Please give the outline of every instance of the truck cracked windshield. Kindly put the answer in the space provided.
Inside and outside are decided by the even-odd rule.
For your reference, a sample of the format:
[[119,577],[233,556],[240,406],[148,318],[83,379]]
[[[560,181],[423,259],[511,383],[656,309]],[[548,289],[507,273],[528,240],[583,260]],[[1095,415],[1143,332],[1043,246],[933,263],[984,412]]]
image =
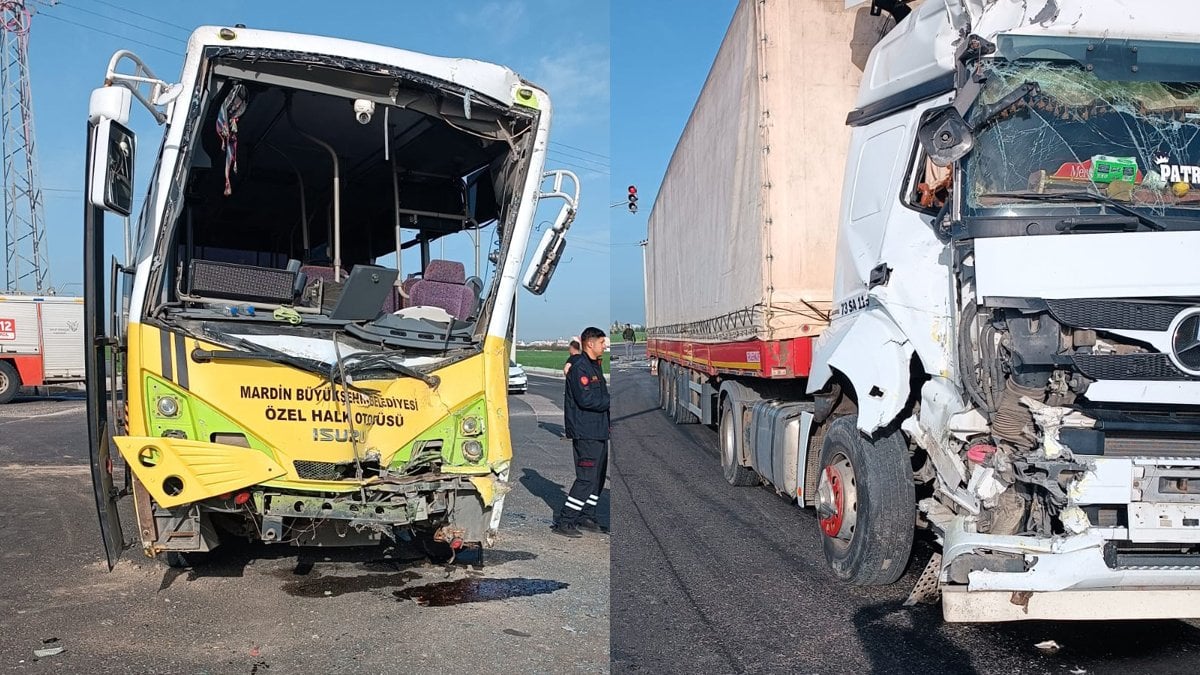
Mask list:
[[[1063,215],[1047,232],[1081,229],[1196,229],[1195,210],[1200,204],[1200,165],[1200,86],[1180,65],[1153,67],[1154,45],[1127,45],[1122,53],[1141,60],[1087,68],[1069,55],[1088,46],[1070,38],[1011,38],[1001,42],[1012,61],[998,59],[980,64],[986,83],[970,120],[977,131],[974,148],[964,161],[967,216],[1018,215],[1032,211]],[[1038,59],[1018,58],[1021,53],[1041,53]],[[1062,55],[1051,61],[1046,53]]]
[[[132,495],[142,549],[178,565],[231,537],[303,545],[371,545],[416,542],[438,558],[490,543],[499,522],[511,461],[506,383],[517,284],[539,198],[564,202],[526,274],[525,288],[540,294],[549,282],[577,207],[578,185],[570,171],[543,172],[551,112],[549,95],[502,66],[319,37],[236,28],[201,27],[192,34],[180,84],[166,84],[130,51],[114,54],[102,87],[93,93],[89,129],[86,298],[89,308],[89,429],[98,506],[110,567],[123,549],[116,499]],[[136,255],[122,264],[104,265],[103,212],[129,213],[135,138],[125,126],[134,98],[166,129],[135,233]],[[128,467],[115,486],[110,436]],[[113,303],[113,324],[106,321],[105,302]],[[120,384],[104,387],[106,372]]]

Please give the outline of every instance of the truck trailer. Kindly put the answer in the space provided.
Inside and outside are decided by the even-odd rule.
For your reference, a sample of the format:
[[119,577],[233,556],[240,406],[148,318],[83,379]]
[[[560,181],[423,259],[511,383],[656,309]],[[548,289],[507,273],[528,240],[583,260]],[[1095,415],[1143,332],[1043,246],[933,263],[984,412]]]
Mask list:
[[[512,455],[506,389],[515,297],[538,202],[561,200],[557,217],[543,235],[521,284],[537,295],[545,291],[561,254],[580,196],[574,173],[544,170],[552,113],[549,94],[503,66],[333,38],[236,27],[203,26],[191,33],[178,82],[163,81],[131,51],[116,52],[90,100],[84,231],[89,443],[98,514],[110,569],[126,547],[116,503],[132,496],[140,549],[173,565],[190,565],[229,539],[301,546],[422,546],[437,559],[490,545],[499,525]],[[129,215],[134,205],[136,137],[127,124],[135,103],[164,128],[132,240],[138,242],[132,260],[104,260],[104,214]],[[460,246],[441,246],[456,234]]]
[[1192,64],[1200,53],[1200,23],[1167,0],[928,0],[921,2],[741,1],[669,165],[648,222],[647,275],[648,353],[659,377],[662,406],[675,422],[715,425],[724,478],[733,485],[765,484],[816,513],[828,566],[837,579],[856,584],[894,584],[908,567],[916,529],[930,529],[939,548],[920,576],[908,602],[940,600],[947,621],[1200,617],[1200,286],[1200,269],[1191,261],[1200,241],[1200,84]]
[[24,295],[0,295],[0,404],[8,403],[16,396],[20,388],[83,382],[85,373],[84,358],[84,300],[79,297]]

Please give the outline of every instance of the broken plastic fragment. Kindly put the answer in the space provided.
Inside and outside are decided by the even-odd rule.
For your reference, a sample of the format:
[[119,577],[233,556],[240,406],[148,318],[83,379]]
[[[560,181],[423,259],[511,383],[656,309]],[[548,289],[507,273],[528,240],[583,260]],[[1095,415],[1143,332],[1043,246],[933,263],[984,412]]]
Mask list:
[[1035,644],[1034,646],[1038,649],[1046,652],[1053,653],[1058,651],[1062,648],[1055,640],[1047,640]]
[[66,648],[59,646],[61,647],[57,647],[42,649],[34,649],[34,657],[41,658],[58,655],[64,652]]
[[972,473],[967,490],[977,496],[982,502],[989,503],[1005,491],[1006,486],[995,478],[995,469],[976,465]]
[[1069,506],[1060,513],[1059,517],[1066,531],[1072,534],[1081,534],[1090,528],[1090,521],[1084,511],[1079,506]]
[[1095,420],[1082,415],[1075,411],[1068,408],[1051,406],[1026,396],[1021,396],[1020,401],[1029,408],[1036,424],[1042,430],[1042,446],[1044,457],[1048,459],[1055,459],[1062,455],[1065,451],[1069,453],[1070,449],[1061,443],[1059,439],[1059,432],[1062,427],[1077,428],[1089,428],[1094,426]]

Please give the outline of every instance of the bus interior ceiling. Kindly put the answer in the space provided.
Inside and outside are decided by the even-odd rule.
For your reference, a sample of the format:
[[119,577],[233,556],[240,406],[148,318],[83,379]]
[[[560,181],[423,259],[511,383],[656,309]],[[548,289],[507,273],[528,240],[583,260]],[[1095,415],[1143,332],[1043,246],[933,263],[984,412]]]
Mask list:
[[[396,224],[403,228],[404,249],[495,221],[503,222],[503,208],[517,181],[514,159],[524,154],[532,119],[482,104],[478,99],[464,105],[464,95],[386,75],[268,61],[249,64],[217,60],[195,137],[200,146],[192,152],[175,249],[183,275],[191,258],[281,268],[292,258],[307,264],[332,266],[334,255],[334,161],[326,144],[337,154],[339,185],[340,260],[343,271],[396,253]],[[237,97],[245,101],[232,136],[223,137],[219,129],[238,108]],[[365,124],[358,117],[355,100],[379,100]],[[234,149],[227,176],[225,146]]]

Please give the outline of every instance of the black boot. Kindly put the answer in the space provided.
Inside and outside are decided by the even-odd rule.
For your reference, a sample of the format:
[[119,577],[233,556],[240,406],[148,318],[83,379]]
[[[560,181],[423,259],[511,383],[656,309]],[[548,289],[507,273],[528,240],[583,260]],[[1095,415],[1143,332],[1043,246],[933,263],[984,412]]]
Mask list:
[[552,532],[568,538],[580,538],[582,535],[575,523],[571,522],[559,521],[551,527]]
[[580,517],[576,524],[578,529],[595,533],[602,533],[606,531],[606,529],[599,525],[595,517],[585,515]]

